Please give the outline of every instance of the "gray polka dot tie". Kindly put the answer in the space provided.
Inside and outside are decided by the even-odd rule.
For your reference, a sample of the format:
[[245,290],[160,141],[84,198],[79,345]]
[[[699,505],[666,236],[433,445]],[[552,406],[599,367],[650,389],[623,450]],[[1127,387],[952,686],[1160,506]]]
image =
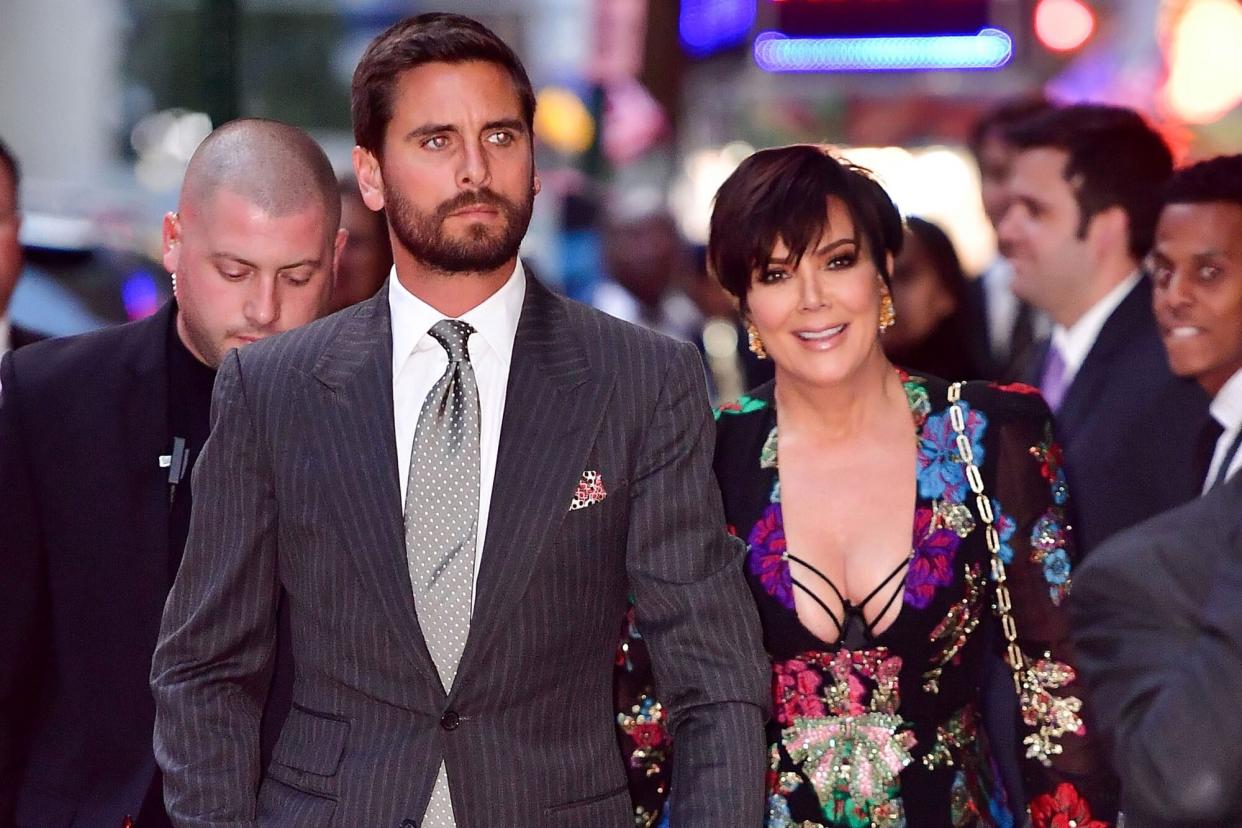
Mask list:
[[[413,442],[405,506],[407,560],[418,619],[430,653],[446,691],[451,690],[469,630],[480,488],[480,405],[476,379],[466,344],[474,329],[464,321],[442,319],[429,332],[447,351],[450,364],[430,391],[422,407]],[[441,765],[422,824],[423,828],[452,828],[454,823],[445,767]]]

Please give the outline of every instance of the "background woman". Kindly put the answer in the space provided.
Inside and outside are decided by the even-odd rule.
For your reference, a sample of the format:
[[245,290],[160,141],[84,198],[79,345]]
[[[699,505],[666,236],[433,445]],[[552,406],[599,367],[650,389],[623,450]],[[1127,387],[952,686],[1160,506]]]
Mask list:
[[892,274],[894,311],[897,321],[886,333],[882,341],[884,351],[892,363],[921,373],[925,372],[950,380],[982,379],[986,376],[976,356],[968,325],[968,284],[952,242],[940,227],[921,218],[907,217],[904,245],[896,258]]

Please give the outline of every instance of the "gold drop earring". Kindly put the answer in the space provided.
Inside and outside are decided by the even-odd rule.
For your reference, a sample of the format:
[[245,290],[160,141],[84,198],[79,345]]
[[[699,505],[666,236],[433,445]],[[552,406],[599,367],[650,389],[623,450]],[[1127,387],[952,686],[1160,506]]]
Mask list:
[[748,344],[749,350],[759,359],[767,359],[768,355],[755,324],[752,322],[747,325]]
[[880,334],[884,333],[895,324],[896,318],[894,306],[890,292],[886,288],[881,297],[878,328]]

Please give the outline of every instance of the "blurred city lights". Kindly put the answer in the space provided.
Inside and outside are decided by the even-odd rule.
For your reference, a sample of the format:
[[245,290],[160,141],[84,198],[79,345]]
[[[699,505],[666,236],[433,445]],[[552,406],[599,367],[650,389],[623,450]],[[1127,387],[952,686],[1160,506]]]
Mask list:
[[703,149],[690,153],[684,162],[682,172],[671,188],[669,200],[670,206],[684,237],[693,243],[706,244],[708,237],[709,221],[714,198],[719,187],[744,159],[755,152],[755,147],[743,142],[732,142],[722,147]]
[[741,42],[749,32],[755,20],[757,0],[682,0],[679,17],[679,31],[681,40],[687,51],[696,55],[704,55],[725,47]]
[[129,319],[134,320],[145,318],[158,310],[160,303],[159,292],[154,278],[149,272],[140,270],[134,272],[128,276],[122,285],[121,290],[122,301]]
[[559,152],[572,155],[581,154],[589,149],[594,139],[596,129],[594,120],[581,98],[571,90],[555,86],[548,86],[541,89],[537,96],[537,106],[534,125],[536,135],[549,146]]
[[1169,106],[1182,121],[1189,123],[1209,123],[1217,120],[1242,102],[1242,6],[1234,0],[1191,0],[1174,26],[1168,55],[1169,73],[1165,94]]
[[131,144],[138,157],[135,169],[136,178],[143,185],[153,191],[173,190],[179,187],[185,167],[197,146],[212,131],[212,122],[207,114],[180,109],[169,109],[150,114],[140,120],[131,132]]
[[1036,36],[1045,47],[1054,51],[1071,51],[1083,45],[1093,34],[1095,27],[1095,16],[1092,10],[1080,0],[1040,0],[1034,12],[1034,24]]
[[987,28],[974,35],[815,38],[788,38],[776,32],[764,32],[757,37],[754,46],[754,59],[761,69],[772,72],[848,72],[976,69],[996,69],[1008,63],[1013,54],[1012,41],[1008,34],[998,29]]

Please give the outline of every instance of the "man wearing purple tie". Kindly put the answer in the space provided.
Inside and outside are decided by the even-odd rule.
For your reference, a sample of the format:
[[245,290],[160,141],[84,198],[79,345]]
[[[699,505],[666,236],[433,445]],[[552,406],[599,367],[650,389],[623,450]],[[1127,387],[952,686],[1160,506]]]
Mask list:
[[1053,110],[1012,128],[1008,138],[1018,149],[1009,184],[1012,201],[997,229],[1001,247],[1016,269],[1012,287],[1018,296],[1049,315],[1055,325],[1043,359],[1037,360],[1030,380],[1037,383],[1057,417],[1058,436],[1064,448],[1069,486],[1077,506],[1075,525],[1080,550],[1086,552],[1113,533],[1196,495],[1189,462],[1206,412],[1206,396],[1194,384],[1171,375],[1151,308],[1151,286],[1137,266],[1150,248],[1163,186],[1172,171],[1172,156],[1163,139],[1134,111],[1118,107],[1079,105]]

